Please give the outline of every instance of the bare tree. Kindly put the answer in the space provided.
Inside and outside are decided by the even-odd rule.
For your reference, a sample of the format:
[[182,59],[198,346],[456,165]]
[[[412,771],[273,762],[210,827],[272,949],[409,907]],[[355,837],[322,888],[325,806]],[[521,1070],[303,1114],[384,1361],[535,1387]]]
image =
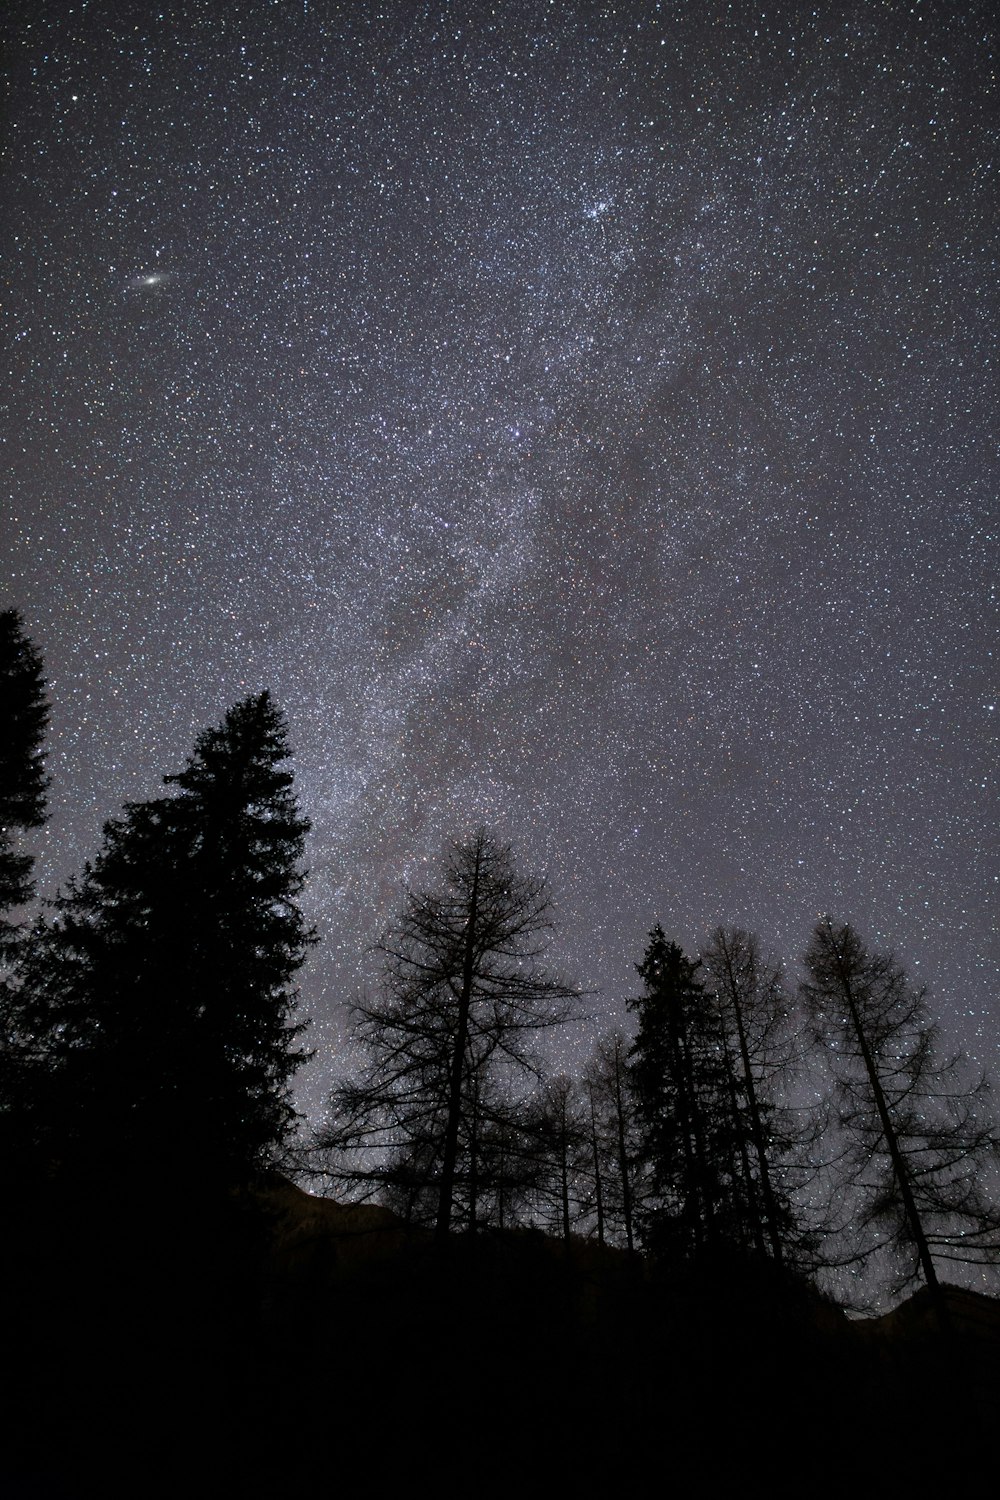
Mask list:
[[528,1087],[540,1072],[534,1044],[540,1033],[569,1019],[580,992],[547,974],[538,964],[553,928],[544,880],[518,874],[510,847],[481,828],[467,842],[454,844],[446,856],[441,884],[433,890],[407,892],[399,918],[377,947],[383,964],[380,990],[354,1007],[354,1040],[367,1060],[360,1077],[343,1081],[333,1092],[330,1120],[318,1140],[332,1175],[373,1195],[394,1184],[405,1166],[414,1204],[433,1201],[436,1233],[446,1236],[458,1208],[471,1225],[489,1199],[503,1201],[505,1188],[496,1178],[506,1141],[512,1171],[519,1153],[511,1144]]
[[984,1181],[1000,1162],[1000,1139],[987,1111],[988,1087],[984,1076],[972,1082],[961,1054],[941,1057],[938,1030],[929,1020],[924,989],[914,987],[892,954],[870,952],[851,926],[835,926],[827,917],[817,927],[804,960],[808,976],[801,989],[818,1038],[826,1045],[859,1196],[857,1228],[870,1236],[859,1253],[890,1252],[898,1268],[898,1289],[922,1276],[943,1314],[936,1263],[1000,1266],[1000,1212],[985,1192]]
[[806,1170],[803,1159],[814,1142],[814,1123],[804,1111],[790,1107],[789,1098],[796,1066],[797,1031],[780,961],[761,954],[756,934],[721,927],[715,930],[702,956],[703,969],[722,1023],[722,1044],[726,1057],[734,1118],[737,1122],[736,1140],[752,1242],[781,1265],[789,1250],[803,1250],[808,1241],[785,1189],[786,1182]]
[[629,1043],[620,1032],[601,1037],[585,1069],[584,1086],[587,1093],[593,1178],[598,1237],[603,1243],[608,1235],[622,1234],[629,1250],[634,1249],[635,1237],[633,1212],[635,1163],[638,1146],[635,1117],[628,1085]]
[[578,1083],[565,1075],[560,1075],[547,1083],[530,1121],[536,1144],[538,1171],[534,1195],[544,1225],[557,1229],[564,1241],[569,1242],[572,1230],[589,1206],[589,1193],[584,1186],[590,1179],[588,1159],[590,1155],[589,1122],[584,1114]]

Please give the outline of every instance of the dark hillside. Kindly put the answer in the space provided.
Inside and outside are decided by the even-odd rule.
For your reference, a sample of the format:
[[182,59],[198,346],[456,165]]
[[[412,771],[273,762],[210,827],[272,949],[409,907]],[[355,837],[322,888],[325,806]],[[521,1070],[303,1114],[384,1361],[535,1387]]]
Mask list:
[[810,1289],[744,1264],[657,1276],[639,1259],[575,1239],[569,1246],[529,1231],[453,1237],[443,1248],[381,1209],[342,1207],[275,1178],[225,1201],[36,1202],[7,1240],[5,1331],[6,1493],[27,1495],[284,1494],[432,1483],[438,1494],[501,1493],[552,1484],[594,1494],[649,1482],[725,1484],[749,1478],[778,1489],[861,1481],[886,1465],[894,1477],[956,1479],[975,1461],[977,1418],[997,1328],[997,1303],[975,1297],[976,1328],[958,1318],[948,1339],[930,1326],[918,1299],[877,1324],[853,1324]]

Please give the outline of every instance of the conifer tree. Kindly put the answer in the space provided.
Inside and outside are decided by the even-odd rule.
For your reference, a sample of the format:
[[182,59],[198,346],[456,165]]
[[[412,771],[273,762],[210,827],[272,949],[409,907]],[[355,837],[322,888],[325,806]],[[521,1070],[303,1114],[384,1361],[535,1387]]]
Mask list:
[[237,1176],[265,1165],[280,1146],[295,1119],[287,1085],[305,1056],[296,1048],[293,979],[311,939],[296,901],[304,881],[298,865],[307,824],[296,811],[283,718],[265,692],[230,709],[221,726],[201,734],[183,772],[166,778],[175,795],[127,806],[122,817],[106,825],[102,851],[55,903],[56,918],[38,937],[24,976],[30,1022],[48,1078],[44,1109],[54,1155],[70,1170],[118,1174]]
[[718,1014],[730,1085],[749,1237],[756,1250],[779,1263],[810,1258],[813,1241],[793,1207],[791,1189],[806,1185],[814,1174],[808,1159],[819,1126],[807,1110],[790,1105],[799,1029],[792,1019],[792,1006],[779,961],[761,954],[756,934],[720,927],[715,930],[702,956],[703,971]]
[[746,1216],[737,1153],[737,1122],[734,1117],[731,1083],[718,1015],[697,974],[698,966],[657,927],[651,933],[643,962],[636,967],[646,986],[643,996],[629,1003],[639,1021],[630,1067],[630,1081],[642,1133],[642,1154],[646,1173],[640,1217],[645,1243],[665,1258],[698,1256],[746,1240]]
[[23,927],[11,915],[33,897],[32,856],[17,847],[19,834],[43,824],[46,804],[43,744],[48,715],[40,655],[24,633],[21,619],[14,609],[0,612],[0,1159],[8,1188],[21,1176],[29,1180],[35,1166],[29,1119],[36,1081],[32,1043],[23,1026],[20,988],[15,965],[23,944]]
[[602,1244],[606,1239],[621,1242],[631,1251],[635,1245],[634,1202],[634,1182],[639,1154],[635,1105],[629,1083],[629,1045],[622,1033],[614,1032],[600,1039],[586,1067],[583,1080],[586,1097],[597,1235]]
[[578,1086],[569,1076],[561,1075],[546,1082],[532,1114],[530,1131],[534,1139],[538,1171],[533,1195],[538,1223],[568,1242],[575,1226],[589,1206],[589,1193],[584,1191],[583,1184],[600,1181],[591,1171],[593,1148]]
[[841,1124],[849,1145],[855,1173],[850,1188],[857,1196],[856,1228],[864,1241],[857,1250],[893,1259],[899,1289],[922,1277],[943,1315],[937,1265],[1000,1266],[1000,1209],[989,1191],[1000,1164],[1000,1137],[988,1109],[989,1092],[985,1076],[972,1081],[961,1054],[942,1054],[938,1029],[929,1019],[925,989],[914,986],[892,954],[871,951],[850,925],[836,926],[826,917],[816,928],[805,958],[807,977],[801,989],[818,1038],[826,1047],[834,1077]]
[[15,610],[0,611],[0,960],[11,958],[16,942],[17,927],[8,921],[8,913],[32,899],[32,856],[16,850],[15,843],[19,831],[40,827],[45,819],[46,781],[42,749],[48,716],[40,655],[23,631],[21,618]]
[[365,1060],[359,1076],[344,1080],[334,1091],[330,1119],[317,1142],[329,1176],[367,1194],[395,1193],[402,1168],[413,1206],[430,1210],[438,1237],[445,1237],[456,1218],[473,1228],[491,1202],[505,1219],[512,1200],[525,1189],[527,1145],[520,1140],[522,1122],[527,1120],[525,1087],[541,1071],[533,1043],[540,1032],[566,1020],[579,993],[546,973],[537,963],[552,927],[544,881],[517,873],[511,849],[482,828],[469,839],[450,848],[438,888],[407,893],[400,915],[378,947],[384,964],[380,991],[356,1003],[354,1040]]

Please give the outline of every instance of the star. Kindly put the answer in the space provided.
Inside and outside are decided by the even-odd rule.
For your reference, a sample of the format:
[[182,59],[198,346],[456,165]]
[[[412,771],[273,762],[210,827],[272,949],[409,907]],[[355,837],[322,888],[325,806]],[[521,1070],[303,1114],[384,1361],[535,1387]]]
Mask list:
[[2,529],[3,571],[52,682],[51,821],[39,840],[39,887],[50,896],[96,851],[102,822],[184,763],[197,733],[264,686],[288,713],[300,800],[312,824],[308,915],[322,935],[300,982],[316,1055],[298,1102],[313,1119],[322,1112],[352,995],[372,978],[370,953],[409,879],[433,868],[445,843],[486,822],[554,887],[557,963],[597,996],[591,1032],[563,1038],[561,1064],[578,1071],[596,1031],[624,1022],[647,932],[657,920],[692,953],[719,922],[756,930],[792,972],[822,911],[919,968],[948,1036],[987,1065],[999,1038],[987,795],[995,752],[990,628],[981,606],[997,571],[987,544],[998,482],[995,413],[982,372],[995,357],[995,90],[987,42],[958,9],[883,7],[859,28],[829,8],[749,21],[687,1],[634,21],[630,7],[543,6],[527,28],[498,26],[489,7],[464,0],[448,25],[418,7],[404,41],[357,6],[259,7],[249,29],[210,26],[198,7],[145,15],[139,32],[84,9],[43,8],[13,45],[4,235],[15,330],[3,479],[15,523]]

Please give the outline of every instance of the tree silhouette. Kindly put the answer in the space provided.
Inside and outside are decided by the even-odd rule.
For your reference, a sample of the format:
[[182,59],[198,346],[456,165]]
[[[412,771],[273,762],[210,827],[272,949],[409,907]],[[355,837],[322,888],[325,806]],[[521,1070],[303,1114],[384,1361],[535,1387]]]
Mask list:
[[914,987],[892,955],[870,951],[850,925],[836,926],[827,918],[817,925],[804,960],[808,976],[801,990],[819,1040],[825,1045],[834,1078],[841,1125],[848,1141],[855,1174],[853,1185],[860,1198],[856,1228],[871,1235],[866,1250],[893,1255],[900,1288],[922,1276],[939,1308],[943,1310],[936,1262],[1000,1265],[1000,1215],[984,1184],[1000,1163],[1000,1139],[986,1111],[988,1092],[985,1077],[971,1084],[961,1055],[941,1056],[937,1029],[929,1020],[924,989]]
[[7,913],[30,900],[33,892],[31,855],[16,852],[15,841],[18,831],[40,827],[44,820],[46,783],[42,748],[49,715],[40,656],[23,631],[21,618],[15,610],[0,612],[0,960],[12,957],[16,944],[18,928],[8,920]]
[[537,966],[552,927],[544,881],[517,873],[511,849],[482,828],[464,843],[455,843],[446,856],[441,884],[434,890],[407,892],[399,918],[378,946],[383,968],[380,992],[355,1004],[354,1040],[367,1060],[360,1078],[342,1082],[333,1094],[330,1120],[318,1139],[332,1175],[372,1195],[397,1181],[400,1165],[421,1178],[413,1203],[433,1201],[437,1235],[446,1236],[457,1213],[470,1224],[489,1198],[514,1191],[524,1151],[517,1141],[525,1084],[539,1073],[534,1043],[539,1033],[568,1019],[578,993]]
[[640,1216],[645,1244],[666,1258],[696,1256],[747,1240],[747,1213],[738,1156],[738,1122],[733,1107],[732,1078],[717,1010],[696,974],[698,966],[657,927],[651,933],[644,960],[636,967],[644,982],[645,994],[629,1004],[640,1019],[628,1074],[641,1130],[645,1178]]
[[23,1003],[15,964],[23,947],[23,927],[10,915],[33,897],[32,856],[17,849],[18,833],[40,826],[44,822],[46,782],[42,749],[48,714],[41,660],[31,641],[25,636],[19,613],[10,610],[0,613],[0,1157],[8,1189],[20,1178],[30,1181],[35,1165],[32,1119],[37,1074],[31,1037],[23,1023]]
[[540,1222],[568,1242],[574,1227],[589,1206],[589,1194],[583,1190],[583,1183],[595,1183],[603,1228],[603,1198],[600,1192],[600,1178],[592,1169],[594,1150],[589,1113],[584,1112],[579,1085],[565,1074],[547,1081],[532,1111],[531,1132],[534,1137],[538,1169],[533,1199]]
[[621,1033],[615,1032],[600,1039],[584,1071],[583,1080],[587,1104],[586,1120],[592,1165],[597,1235],[602,1244],[608,1238],[622,1239],[629,1250],[634,1250],[635,1236],[633,1204],[636,1163],[639,1152],[635,1107],[629,1084],[629,1044]]
[[811,1251],[812,1242],[799,1221],[787,1189],[789,1182],[814,1175],[806,1160],[816,1137],[816,1122],[801,1108],[791,1108],[785,1100],[793,1080],[798,1039],[792,1017],[792,1006],[780,963],[761,954],[756,934],[720,927],[714,932],[702,956],[703,968],[719,1017],[731,1097],[750,1238],[759,1253],[768,1253],[778,1264]]
[[239,1176],[270,1161],[294,1122],[287,1084],[304,1057],[297,1049],[291,983],[310,939],[296,900],[304,880],[298,866],[307,825],[296,813],[283,717],[265,692],[230,709],[220,727],[202,733],[184,770],[164,779],[177,790],[171,796],[126,806],[122,818],[106,824],[102,851],[55,903],[56,919],[38,934],[24,974],[30,1024],[47,1077],[44,1098],[54,1153],[73,1171]]

